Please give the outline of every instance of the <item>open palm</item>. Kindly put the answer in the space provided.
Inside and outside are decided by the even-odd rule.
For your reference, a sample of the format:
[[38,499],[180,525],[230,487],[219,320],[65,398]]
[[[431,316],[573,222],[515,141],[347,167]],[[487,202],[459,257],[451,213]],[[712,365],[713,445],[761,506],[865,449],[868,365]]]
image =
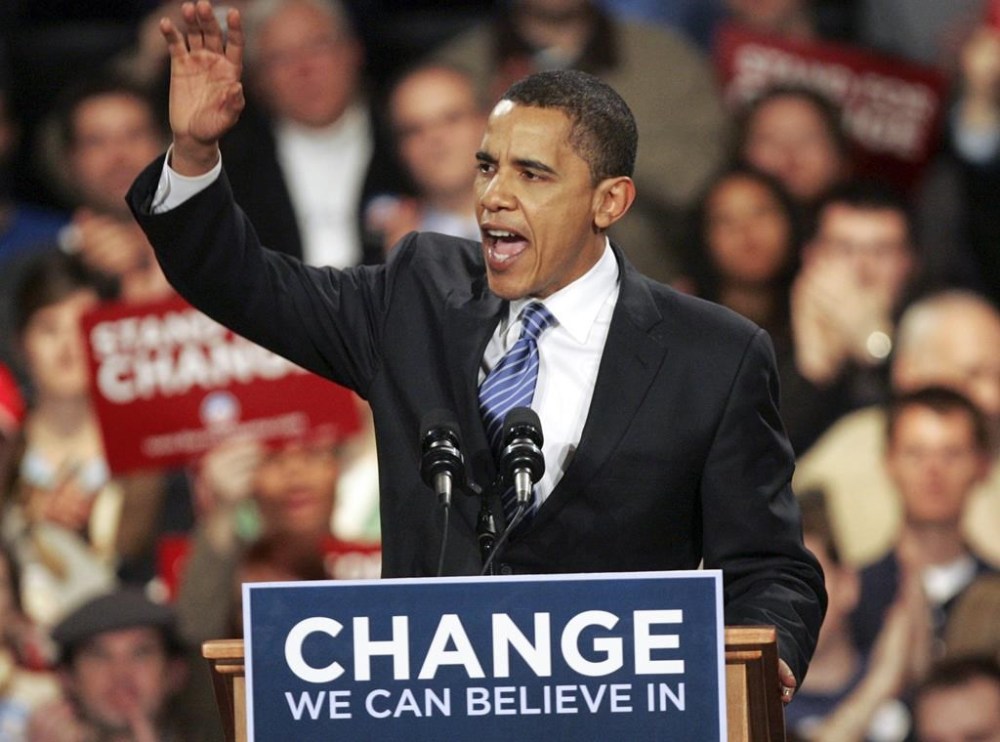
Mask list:
[[184,2],[182,12],[185,28],[182,33],[168,17],[161,20],[160,29],[167,42],[171,60],[170,98],[170,124],[174,135],[175,149],[188,144],[193,147],[214,147],[221,136],[235,124],[244,106],[241,79],[244,38],[238,10],[229,9],[227,20],[228,29],[225,37],[208,0]]

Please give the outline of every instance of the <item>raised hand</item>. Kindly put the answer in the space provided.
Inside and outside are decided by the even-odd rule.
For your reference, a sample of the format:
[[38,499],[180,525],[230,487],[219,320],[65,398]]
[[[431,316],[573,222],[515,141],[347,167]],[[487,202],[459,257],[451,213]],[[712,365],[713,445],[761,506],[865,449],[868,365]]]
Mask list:
[[160,30],[167,42],[171,63],[171,75],[169,105],[174,144],[171,166],[182,175],[199,175],[210,169],[218,159],[218,142],[222,135],[235,124],[244,106],[244,99],[241,78],[244,40],[239,11],[229,9],[226,21],[228,29],[225,38],[208,0],[183,3],[181,12],[185,29],[183,34],[169,17],[160,20]]

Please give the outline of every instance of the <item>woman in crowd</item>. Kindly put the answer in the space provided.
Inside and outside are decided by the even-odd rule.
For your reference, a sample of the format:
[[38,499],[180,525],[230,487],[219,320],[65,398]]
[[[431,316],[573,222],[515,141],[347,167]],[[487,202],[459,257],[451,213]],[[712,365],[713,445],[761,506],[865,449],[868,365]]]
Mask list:
[[101,300],[101,286],[78,261],[57,251],[44,255],[26,271],[15,295],[15,337],[34,395],[13,454],[10,481],[4,491],[3,533],[23,571],[22,597],[27,615],[45,626],[57,621],[66,608],[92,592],[110,586],[114,577],[114,546],[122,495],[111,483],[98,422],[91,403],[86,353],[80,330],[80,317]]

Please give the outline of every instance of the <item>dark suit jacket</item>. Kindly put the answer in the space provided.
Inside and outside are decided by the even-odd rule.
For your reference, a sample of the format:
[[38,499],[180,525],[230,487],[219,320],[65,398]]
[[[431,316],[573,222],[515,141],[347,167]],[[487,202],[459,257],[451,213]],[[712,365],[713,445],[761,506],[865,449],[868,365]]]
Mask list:
[[[727,624],[777,624],[782,655],[801,679],[811,653],[826,604],[819,565],[802,546],[797,506],[790,485],[794,459],[776,409],[777,385],[772,351],[766,333],[730,311],[673,291],[638,274],[616,248],[622,282],[589,413],[573,463],[525,531],[503,552],[503,572],[536,573],[693,569],[699,566],[723,569]],[[315,372],[354,389],[371,403],[378,438],[384,576],[429,576],[435,573],[442,523],[437,500],[420,479],[419,430],[423,414],[438,407],[456,412],[462,430],[469,478],[479,484],[494,481],[494,462],[477,408],[477,375],[484,349],[507,305],[489,291],[479,243],[431,234],[410,234],[395,248],[387,264],[339,271],[311,267],[260,247],[251,225],[234,203],[225,176],[192,200],[165,214],[149,215],[149,204],[163,163],[161,158],[140,177],[130,195],[131,206],[155,248],[170,281],[196,306],[241,334]],[[475,575],[482,567],[475,526],[480,505],[476,498],[455,497],[444,572]]]

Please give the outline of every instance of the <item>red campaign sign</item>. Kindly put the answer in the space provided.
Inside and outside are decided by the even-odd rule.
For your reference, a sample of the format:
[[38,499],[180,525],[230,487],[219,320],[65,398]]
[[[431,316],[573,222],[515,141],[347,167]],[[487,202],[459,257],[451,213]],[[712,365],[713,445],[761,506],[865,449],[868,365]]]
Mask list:
[[323,436],[337,441],[360,430],[357,400],[351,391],[308,372],[233,333],[177,297],[161,303],[139,305],[105,304],[84,316],[82,326],[90,362],[92,395],[103,433],[106,457],[113,473],[164,468],[190,463],[226,437],[236,434],[252,436],[271,444],[308,436]]
[[770,86],[793,85],[817,90],[842,108],[844,129],[855,146],[855,164],[858,174],[889,179],[904,188],[914,185],[937,147],[948,91],[947,79],[932,68],[888,57],[854,47],[825,42],[802,42],[773,37],[728,24],[718,31],[715,41],[715,64],[727,105],[735,111]]

